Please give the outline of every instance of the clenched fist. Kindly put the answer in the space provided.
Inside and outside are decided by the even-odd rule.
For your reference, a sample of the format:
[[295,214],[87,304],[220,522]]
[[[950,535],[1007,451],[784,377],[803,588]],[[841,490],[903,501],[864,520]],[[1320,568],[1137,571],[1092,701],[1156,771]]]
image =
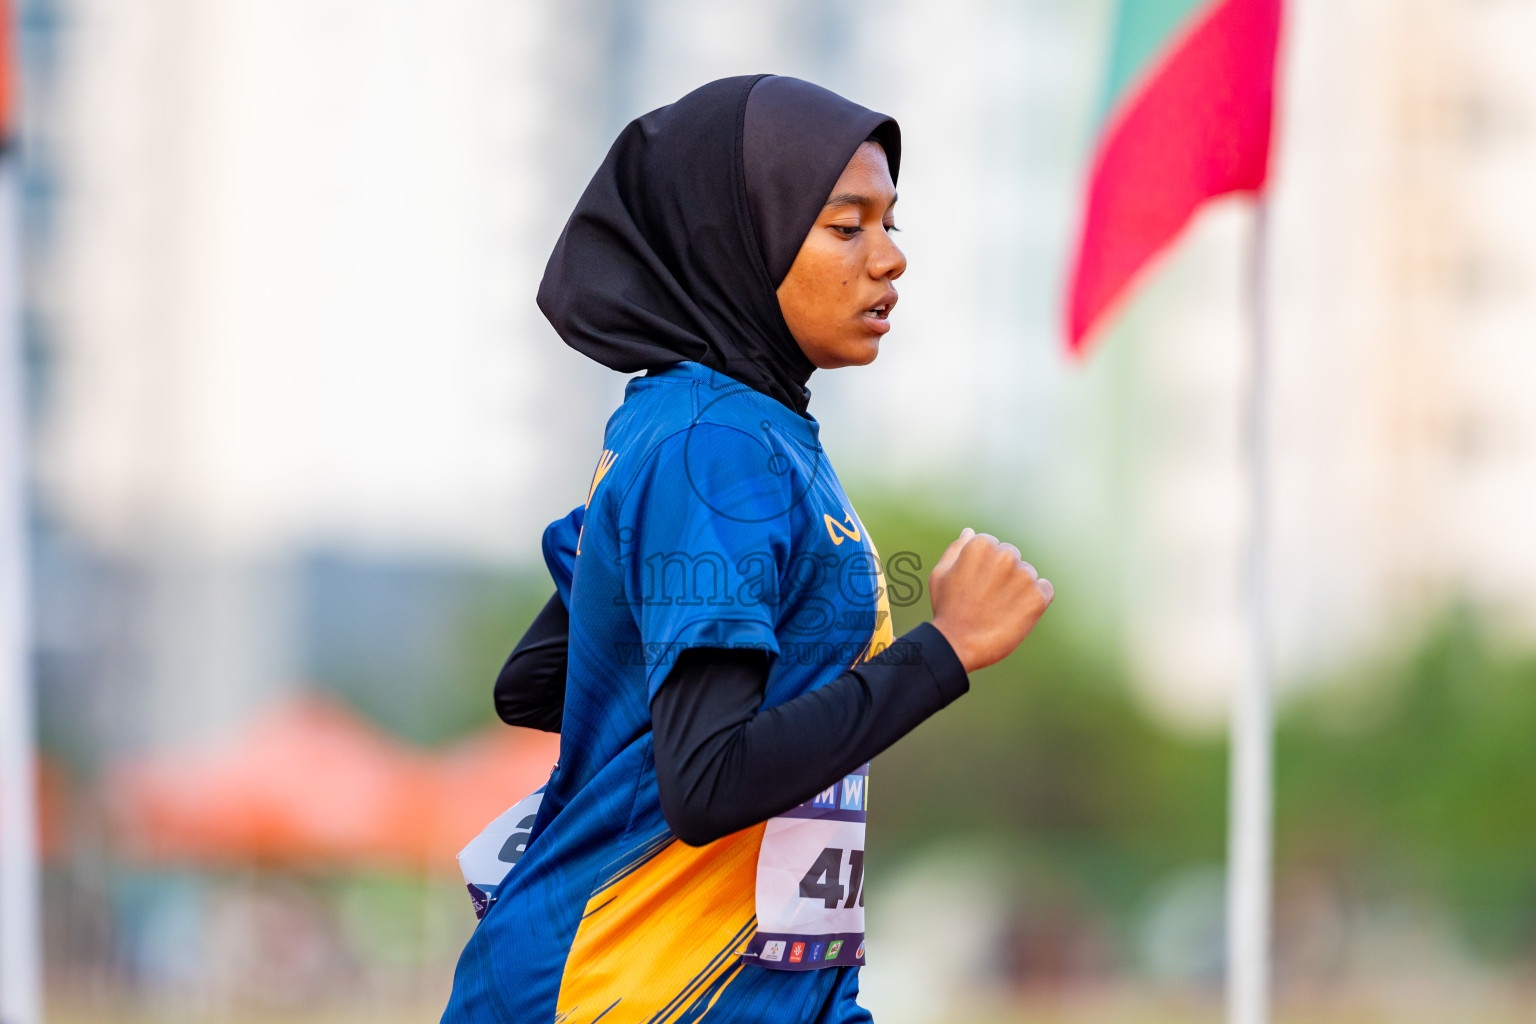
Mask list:
[[1022,642],[1054,598],[1054,588],[1048,580],[1042,579],[1014,545],[967,528],[947,548],[930,575],[929,584],[934,626],[944,634],[968,673],[1002,660]]

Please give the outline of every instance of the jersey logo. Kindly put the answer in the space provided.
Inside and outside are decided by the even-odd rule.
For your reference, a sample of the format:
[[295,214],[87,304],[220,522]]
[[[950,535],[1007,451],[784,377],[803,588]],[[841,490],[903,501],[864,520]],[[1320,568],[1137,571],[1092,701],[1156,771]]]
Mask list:
[[830,537],[834,545],[839,545],[846,539],[857,542],[861,540],[861,534],[851,514],[845,512],[846,525],[833,519],[829,514],[824,514],[824,521]]
[[[588,508],[599,484],[613,463],[616,458],[616,452],[605,449],[594,472],[590,485],[584,508]],[[577,555],[581,555],[581,540],[584,533],[584,522],[583,526],[579,529],[576,550]]]

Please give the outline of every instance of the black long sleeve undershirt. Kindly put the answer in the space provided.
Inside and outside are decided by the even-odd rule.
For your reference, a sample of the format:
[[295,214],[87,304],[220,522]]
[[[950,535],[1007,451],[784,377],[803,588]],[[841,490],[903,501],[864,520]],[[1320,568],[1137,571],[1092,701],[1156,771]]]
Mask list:
[[[946,638],[928,622],[902,636],[884,652],[846,672],[827,685],[766,710],[761,707],[770,666],[764,651],[693,648],[683,651],[651,702],[655,762],[662,810],[674,834],[690,845],[703,845],[802,803],[890,746],[917,725],[968,690],[968,677]],[[500,717],[511,723],[558,731],[563,706],[568,618],[557,594],[545,607],[508,659],[495,688]]]
[[966,672],[942,633],[928,622],[903,635],[878,656],[850,669],[826,685],[771,708],[761,708],[769,664],[763,651],[696,648],[685,650],[651,702],[656,768],[662,809],[674,833],[687,844],[702,845],[773,816],[806,801],[881,752],[969,689]]
[[494,689],[494,702],[499,717],[508,724],[559,733],[561,727],[568,661],[568,612],[557,591],[546,603],[510,654],[499,674]]

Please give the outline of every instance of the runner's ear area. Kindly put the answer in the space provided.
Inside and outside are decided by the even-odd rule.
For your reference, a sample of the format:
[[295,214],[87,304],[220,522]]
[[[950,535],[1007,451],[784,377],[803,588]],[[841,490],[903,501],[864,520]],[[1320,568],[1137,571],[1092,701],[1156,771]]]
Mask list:
[[877,141],[885,151],[893,184],[898,180],[901,154],[900,130],[896,120],[853,103],[817,85],[795,78],[768,76],[757,83],[748,98],[744,119],[743,162],[753,226],[770,281],[775,289],[783,282],[833,187],[862,142]]

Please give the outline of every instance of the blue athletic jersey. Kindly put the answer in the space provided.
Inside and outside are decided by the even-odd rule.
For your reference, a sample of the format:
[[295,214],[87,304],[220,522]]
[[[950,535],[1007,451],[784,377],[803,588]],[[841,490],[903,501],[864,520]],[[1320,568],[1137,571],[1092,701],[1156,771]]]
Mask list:
[[755,875],[762,824],[701,847],[689,847],[671,836],[659,804],[648,704],[681,648],[755,645],[773,653],[764,706],[774,706],[825,684],[892,642],[889,609],[876,552],[818,441],[818,422],[697,363],[684,362],[630,381],[622,404],[611,418],[585,503],[545,531],[544,556],[570,614],[569,661],[560,751],[525,852],[502,886],[460,958],[444,1023],[531,1022],[563,1024],[720,1021],[843,1024],[871,1019],[857,1003],[856,966],[785,973],[741,961],[755,930]]

